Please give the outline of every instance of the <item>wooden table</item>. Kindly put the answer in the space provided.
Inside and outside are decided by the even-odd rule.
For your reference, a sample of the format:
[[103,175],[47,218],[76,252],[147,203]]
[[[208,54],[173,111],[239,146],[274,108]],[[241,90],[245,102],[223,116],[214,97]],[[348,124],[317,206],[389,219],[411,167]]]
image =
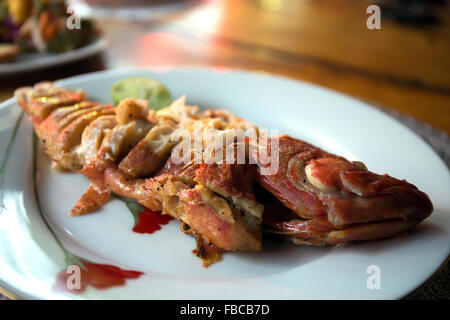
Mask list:
[[414,28],[393,23],[387,19],[381,19],[381,30],[369,30],[366,26],[368,2],[359,0],[287,0],[236,0],[232,1],[211,1],[152,20],[130,23],[102,19],[98,21],[111,46],[103,56],[58,68],[0,79],[0,100],[10,97],[15,87],[46,79],[56,79],[76,74],[109,68],[136,66],[181,65],[216,65],[274,73],[314,83],[409,114],[450,134],[450,17],[448,10],[441,12],[442,22],[439,26]]

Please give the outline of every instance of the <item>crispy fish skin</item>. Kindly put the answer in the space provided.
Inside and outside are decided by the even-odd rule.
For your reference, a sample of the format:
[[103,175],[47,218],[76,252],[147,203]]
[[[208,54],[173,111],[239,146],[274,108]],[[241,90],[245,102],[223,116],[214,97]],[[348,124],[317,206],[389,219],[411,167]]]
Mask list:
[[37,94],[31,89],[22,88],[15,91],[15,95],[19,104],[27,111],[34,121],[38,123],[43,120],[54,110],[60,107],[73,105],[85,100],[86,96],[84,92],[79,90],[65,91],[57,91],[53,92],[49,89],[49,95],[45,95],[45,92],[42,88],[41,94]]
[[235,209],[223,198],[201,185],[191,187],[176,177],[166,174],[154,178],[142,179],[134,179],[118,169],[108,168],[105,173],[105,182],[109,189],[119,195],[135,199],[143,205],[155,210],[168,214],[186,224],[219,249],[231,251],[261,251],[261,234],[260,225],[249,225],[242,217],[239,211]]
[[109,199],[109,193],[108,188],[105,182],[104,172],[109,167],[114,167],[118,161],[126,155],[130,150],[134,148],[155,124],[147,120],[148,107],[144,102],[131,99],[124,99],[114,110],[114,119],[110,117],[101,117],[91,122],[89,126],[83,131],[83,139],[80,147],[85,159],[81,172],[90,179],[91,183],[88,189],[72,210],[70,215],[82,215],[93,211],[97,209]]
[[353,241],[362,241],[383,239],[402,234],[418,224],[420,220],[405,221],[400,219],[396,219],[370,223],[355,224],[339,227],[334,226],[325,220],[313,219],[303,219],[286,207],[282,206],[280,202],[276,202],[266,206],[264,217],[265,233],[282,235],[297,245],[312,245],[316,246],[331,245],[335,245]]
[[153,173],[160,169],[168,158],[173,148],[179,142],[171,136],[179,129],[183,122],[192,121],[191,117],[194,117],[198,109],[196,106],[189,106],[185,104],[185,98],[181,97],[173,102],[171,105],[156,112],[152,115],[148,115],[157,123],[138,144],[138,145],[129,152],[119,165],[120,170],[136,178],[148,175]]
[[150,130],[144,138],[138,143],[136,147],[132,149],[120,163],[119,166],[120,170],[134,177],[141,177],[153,173],[161,167],[167,159],[172,149],[178,142],[170,139],[172,134],[176,129],[176,125],[169,123],[165,124],[158,124]]
[[69,216],[80,216],[85,214],[89,212],[92,212],[100,208],[109,201],[110,197],[110,192],[108,188],[103,184],[90,183],[90,184],[87,190],[77,202],[74,206],[69,213]]
[[[195,181],[197,165],[188,165],[183,168],[171,165],[171,159],[167,160],[178,140],[171,139],[175,130],[182,128],[193,131],[194,122],[199,120],[202,128],[212,128],[216,130],[228,128],[230,119],[237,122],[231,126],[247,126],[246,122],[223,111],[198,115],[196,106],[186,106],[183,97],[169,107],[157,112],[149,112],[145,103],[126,98],[116,107],[109,105],[101,105],[85,100],[84,92],[65,90],[54,86],[49,82],[33,87],[16,91],[18,100],[31,117],[38,135],[43,141],[47,152],[53,160],[66,169],[83,173],[92,181],[87,190],[71,210],[70,216],[79,216],[98,209],[110,199],[111,192],[134,199],[148,208],[168,214],[181,221],[197,239],[196,253],[206,265],[219,260],[221,251],[261,251],[261,221],[230,203],[230,199],[246,199],[256,202],[246,183],[246,190],[240,190],[237,181],[243,173],[239,168],[233,169],[229,166],[209,168],[209,172],[216,172],[216,180],[207,183],[222,195]],[[156,177],[143,179],[138,177],[159,171]],[[224,176],[220,179],[219,171],[223,169]]]
[[[209,191],[204,187],[198,184],[194,189],[184,190],[180,193],[180,198],[183,208],[182,220],[212,242],[216,247],[231,251],[259,251],[262,249],[261,244],[261,235],[260,230],[257,225],[251,225],[246,222],[238,212],[229,207],[229,209],[232,213],[233,220],[224,218],[218,211],[217,207],[211,204],[211,203],[217,195],[213,194],[204,195]],[[223,207],[218,207],[223,210]]]
[[[272,194],[286,207],[296,213],[297,217],[285,216],[285,223],[271,224],[269,216],[274,214],[267,210],[265,222],[280,233],[288,232],[300,242],[307,242],[314,244],[334,244],[357,240],[371,240],[389,237],[404,232],[424,220],[432,213],[433,207],[428,196],[406,181],[393,178],[387,175],[380,175],[370,172],[360,163],[353,163],[343,158],[326,152],[303,141],[284,135],[275,138],[279,139],[279,169],[274,175],[259,175],[258,180],[261,185]],[[318,224],[323,227],[319,232],[315,229]],[[284,216],[279,209],[278,216]],[[270,142],[267,150],[270,155]]]
[[[197,247],[194,251],[207,266],[220,259],[220,251],[261,251],[262,222],[267,232],[285,235],[295,243],[313,245],[338,244],[350,241],[372,240],[390,237],[408,230],[432,214],[433,206],[428,196],[406,181],[368,171],[362,163],[352,162],[302,141],[285,135],[274,137],[279,143],[279,170],[271,175],[262,174],[264,167],[271,166],[260,159],[260,152],[251,155],[246,141],[246,160],[250,156],[257,160],[257,165],[230,163],[198,163],[193,161],[176,165],[171,156],[180,142],[176,138],[179,130],[194,132],[196,125],[211,138],[227,139],[237,129],[252,129],[258,137],[258,129],[252,124],[223,110],[198,112],[198,107],[186,105],[184,96],[160,111],[149,111],[145,102],[126,98],[116,107],[87,101],[84,91],[63,89],[46,82],[31,88],[18,89],[15,94],[19,103],[30,116],[38,136],[44,143],[47,152],[52,159],[64,168],[82,173],[91,180],[90,186],[69,214],[75,216],[96,210],[109,200],[111,192],[134,199],[148,208],[168,214],[180,221],[184,232],[192,234],[197,238]],[[275,197],[263,205],[253,192],[255,181]],[[270,139],[265,154],[272,154]],[[213,157],[223,151],[213,149]]]
[[86,96],[85,92],[78,90],[68,90],[59,88],[48,82],[36,84],[33,88],[23,88],[16,90],[15,95],[18,102],[31,118],[37,135],[44,144],[47,154],[61,167],[68,170],[76,171],[82,168],[84,160],[83,154],[78,150],[81,143],[81,137],[84,130],[93,120],[103,115],[114,114],[114,107],[111,105],[100,105],[96,103],[85,101]]
[[241,210],[261,220],[264,209],[264,206],[257,201],[253,193],[252,188],[253,183],[256,176],[256,166],[240,164],[229,164],[225,163],[217,164],[206,164],[204,163],[199,166],[195,173],[195,181],[207,187],[228,200]]

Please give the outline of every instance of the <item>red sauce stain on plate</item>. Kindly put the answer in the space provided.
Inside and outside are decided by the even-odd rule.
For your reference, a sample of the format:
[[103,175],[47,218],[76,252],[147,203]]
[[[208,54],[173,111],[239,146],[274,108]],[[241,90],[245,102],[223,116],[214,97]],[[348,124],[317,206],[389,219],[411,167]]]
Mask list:
[[139,217],[138,222],[133,229],[134,232],[139,233],[146,233],[150,234],[156,231],[161,229],[161,225],[165,225],[169,223],[173,218],[168,215],[164,215],[159,212],[153,211],[145,207],[143,211],[138,212]]
[[[107,289],[113,287],[125,285],[127,279],[138,279],[143,273],[141,272],[121,269],[115,266],[104,264],[97,264],[81,260],[78,263],[78,271],[69,269],[65,269],[58,273],[54,288],[57,290],[66,291],[75,294],[79,294],[85,291],[85,289],[89,286],[99,289]],[[80,277],[77,279],[74,277]]]

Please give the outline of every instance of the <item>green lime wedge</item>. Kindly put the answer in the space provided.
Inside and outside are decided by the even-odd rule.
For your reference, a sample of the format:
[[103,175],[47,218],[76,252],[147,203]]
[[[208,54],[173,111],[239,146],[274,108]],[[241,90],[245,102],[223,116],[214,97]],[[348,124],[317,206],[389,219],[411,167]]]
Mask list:
[[172,102],[172,97],[169,91],[162,83],[157,80],[144,77],[136,76],[123,79],[117,82],[112,86],[111,93],[113,101],[116,105],[125,98],[146,99],[149,103],[149,108],[157,110],[166,107]]

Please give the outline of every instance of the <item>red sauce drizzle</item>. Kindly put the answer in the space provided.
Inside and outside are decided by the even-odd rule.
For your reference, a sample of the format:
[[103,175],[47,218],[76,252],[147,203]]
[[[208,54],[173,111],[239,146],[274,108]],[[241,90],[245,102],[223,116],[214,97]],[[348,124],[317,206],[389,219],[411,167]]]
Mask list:
[[96,264],[81,260],[80,263],[80,288],[69,289],[67,285],[67,280],[73,274],[67,273],[65,269],[58,273],[54,289],[68,292],[75,294],[79,294],[85,291],[85,289],[89,286],[99,289],[107,289],[113,287],[125,285],[127,279],[137,279],[144,273],[136,271],[121,269],[115,266],[104,264]]
[[144,212],[138,212],[139,218],[138,222],[133,229],[134,232],[139,233],[146,233],[150,234],[156,231],[161,229],[161,225],[165,225],[169,223],[173,218],[168,215],[162,215],[161,212],[156,212],[144,207]]

